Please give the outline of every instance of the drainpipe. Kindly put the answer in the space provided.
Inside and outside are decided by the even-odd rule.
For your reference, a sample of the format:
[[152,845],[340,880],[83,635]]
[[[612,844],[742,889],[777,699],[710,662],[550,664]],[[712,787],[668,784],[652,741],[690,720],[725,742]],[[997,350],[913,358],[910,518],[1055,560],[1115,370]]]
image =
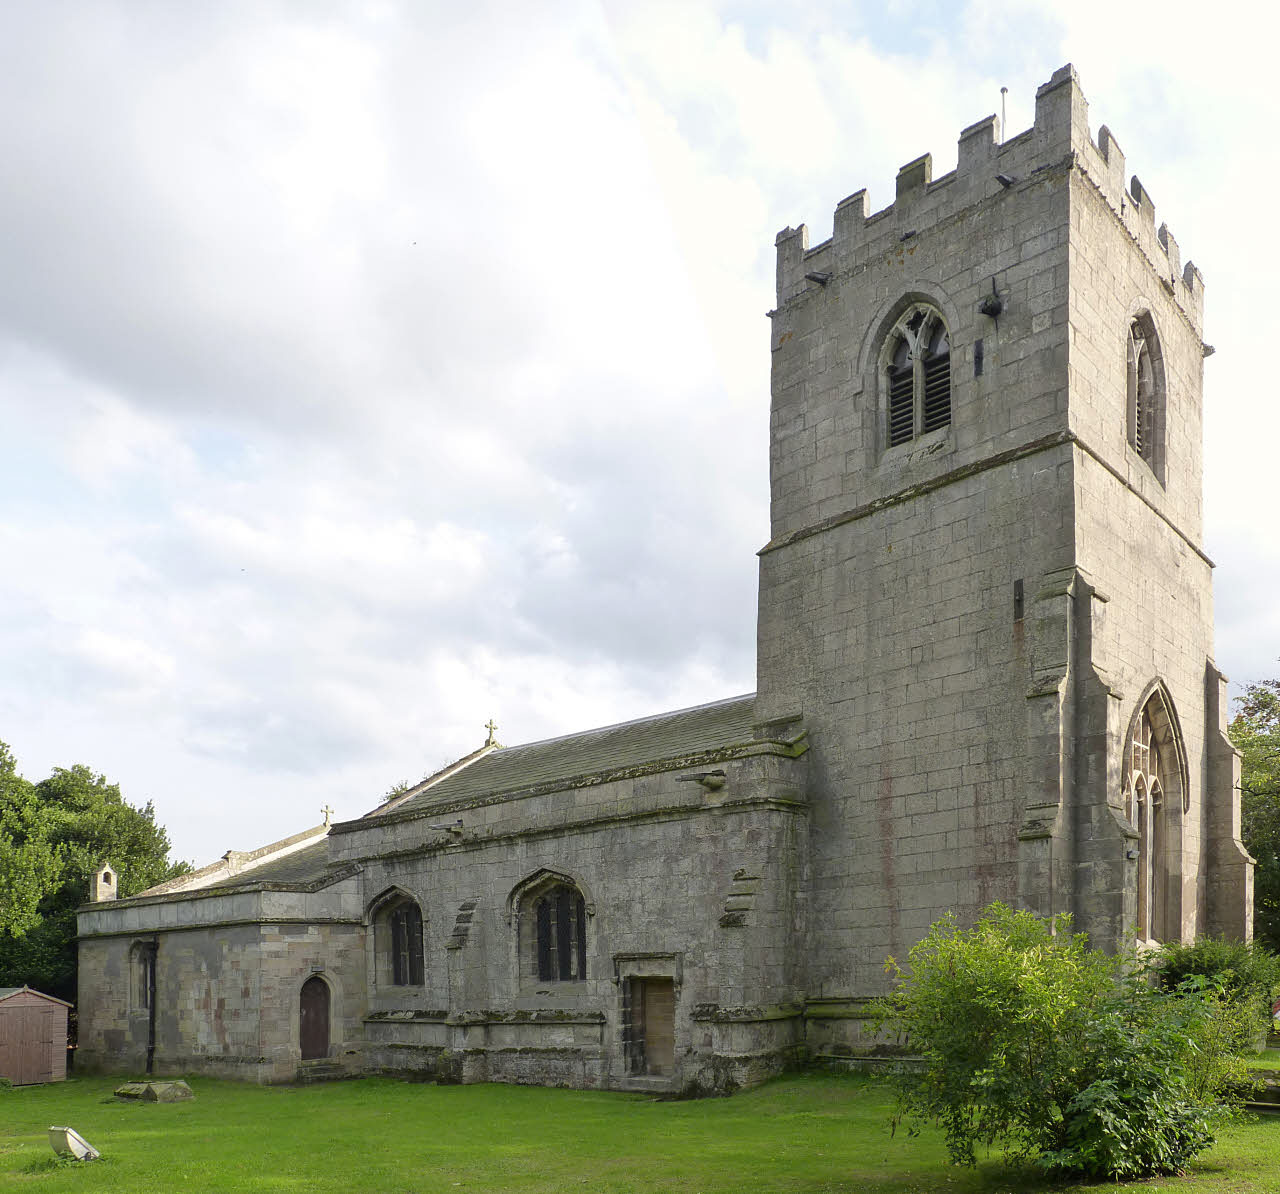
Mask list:
[[158,941],[153,941],[147,951],[147,965],[146,974],[148,1005],[148,1026],[146,1060],[146,1073],[149,1077],[153,1073],[155,1046],[157,1009],[156,988],[156,980]]

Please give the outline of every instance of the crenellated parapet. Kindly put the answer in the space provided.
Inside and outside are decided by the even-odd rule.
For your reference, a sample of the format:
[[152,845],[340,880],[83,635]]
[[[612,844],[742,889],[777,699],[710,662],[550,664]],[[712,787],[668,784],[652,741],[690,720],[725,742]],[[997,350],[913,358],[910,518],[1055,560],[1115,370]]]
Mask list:
[[939,178],[932,178],[932,155],[926,153],[903,166],[897,174],[894,203],[872,213],[867,191],[859,190],[836,205],[832,238],[810,248],[806,225],[782,230],[777,237],[777,299],[780,307],[853,270],[870,256],[896,251],[934,227],[1073,171],[1095,189],[1148,261],[1156,278],[1199,334],[1202,328],[1203,279],[1193,262],[1182,263],[1178,242],[1164,223],[1157,224],[1153,199],[1136,176],[1125,182],[1125,157],[1109,128],[1100,126],[1096,142],[1090,134],[1087,104],[1074,68],[1068,63],[1037,90],[1034,125],[1002,143],[1000,121],[993,114],[965,128],[959,135],[957,169]]

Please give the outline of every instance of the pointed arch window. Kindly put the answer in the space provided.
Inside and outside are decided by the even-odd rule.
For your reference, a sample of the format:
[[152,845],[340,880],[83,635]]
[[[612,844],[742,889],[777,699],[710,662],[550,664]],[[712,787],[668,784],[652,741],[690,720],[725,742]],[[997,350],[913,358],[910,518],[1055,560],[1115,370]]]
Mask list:
[[883,356],[886,398],[887,446],[894,447],[949,425],[952,419],[950,352],[949,333],[940,312],[925,304],[913,304],[897,321],[887,339]]
[[1172,704],[1161,686],[1157,686],[1135,715],[1125,744],[1124,767],[1124,810],[1138,834],[1136,912],[1138,938],[1154,942],[1178,936],[1175,882],[1177,870],[1176,851],[1171,854],[1169,844],[1176,841],[1180,814],[1185,811],[1185,761]]
[[597,912],[590,891],[582,881],[566,873],[543,868],[532,873],[515,886],[508,896],[508,921],[515,929],[514,956],[520,983],[525,986],[552,983],[585,983],[588,976],[588,922]]
[[1163,483],[1163,453],[1165,398],[1163,360],[1158,337],[1149,315],[1143,314],[1132,320],[1128,332],[1126,352],[1127,406],[1126,422],[1128,443]]
[[408,895],[393,895],[378,907],[374,917],[374,946],[378,983],[390,986],[422,986],[425,982],[425,972],[423,942],[423,921],[420,905]]
[[586,918],[585,901],[577,889],[564,885],[556,885],[535,897],[533,904],[536,932],[536,966],[539,981],[550,982],[583,980],[586,976]]

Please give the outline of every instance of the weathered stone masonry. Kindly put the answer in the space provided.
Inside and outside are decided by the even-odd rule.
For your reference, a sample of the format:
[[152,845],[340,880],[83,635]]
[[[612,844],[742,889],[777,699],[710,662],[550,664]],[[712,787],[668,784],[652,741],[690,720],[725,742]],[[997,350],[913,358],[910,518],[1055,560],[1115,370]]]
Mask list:
[[1093,138],[1076,74],[1066,66],[1038,91],[1034,127],[1003,143],[994,117],[961,133],[957,170],[935,181],[928,154],[902,167],[893,204],[873,214],[863,190],[837,205],[832,239],[810,249],[803,226],[778,235],[777,309],[772,313],[771,535],[760,556],[757,694],[523,747],[487,745],[367,816],[223,860],[179,885],[81,910],[81,1059],[104,1068],[236,1073],[266,1081],[341,1072],[418,1071],[444,1078],[668,1090],[726,1090],[802,1059],[865,1052],[864,1002],[882,989],[884,957],[903,954],[946,911],[968,920],[995,898],[1048,915],[1068,911],[1099,945],[1250,931],[1252,867],[1239,842],[1238,760],[1225,735],[1225,685],[1212,660],[1212,567],[1201,542],[1202,277],[1181,253],[1106,127]]

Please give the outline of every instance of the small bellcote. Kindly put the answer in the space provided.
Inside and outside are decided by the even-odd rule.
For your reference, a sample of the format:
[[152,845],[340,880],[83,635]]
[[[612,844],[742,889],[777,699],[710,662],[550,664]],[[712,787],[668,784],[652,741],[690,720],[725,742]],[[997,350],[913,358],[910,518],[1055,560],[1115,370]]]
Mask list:
[[94,902],[100,902],[117,899],[118,876],[114,868],[108,863],[103,863],[91,879],[89,901]]

